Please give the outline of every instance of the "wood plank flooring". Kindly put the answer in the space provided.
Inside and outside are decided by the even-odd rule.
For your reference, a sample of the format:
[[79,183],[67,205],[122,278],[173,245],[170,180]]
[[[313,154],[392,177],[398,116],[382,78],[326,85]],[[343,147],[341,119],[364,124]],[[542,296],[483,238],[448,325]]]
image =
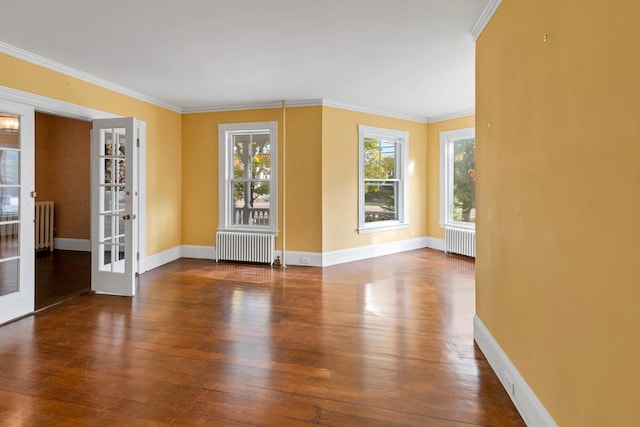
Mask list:
[[39,309],[59,302],[79,294],[90,292],[91,288],[90,278],[91,274],[91,252],[55,250],[53,251],[40,251],[35,254],[36,269],[35,274],[35,308]]
[[474,263],[426,249],[325,268],[293,267],[274,269],[262,266],[217,263],[207,260],[181,259],[140,276],[136,298],[95,295],[80,296],[0,328],[0,426],[103,426],[200,426],[521,426],[525,425],[472,339],[472,319],[474,311]]

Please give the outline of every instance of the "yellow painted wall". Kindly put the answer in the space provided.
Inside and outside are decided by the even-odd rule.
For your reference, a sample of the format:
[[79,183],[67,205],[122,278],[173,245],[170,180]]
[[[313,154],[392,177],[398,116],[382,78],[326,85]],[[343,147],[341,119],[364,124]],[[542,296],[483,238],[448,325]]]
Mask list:
[[124,116],[134,116],[147,123],[147,254],[151,255],[182,244],[181,227],[182,185],[181,115],[171,111],[91,84],[0,53],[0,85]]
[[428,146],[427,155],[427,236],[437,238],[444,239],[445,235],[444,229],[439,226],[440,212],[440,132],[467,128],[475,126],[475,115],[437,122],[429,123],[427,135]]
[[[331,107],[323,107],[322,140],[322,162],[323,166],[322,185],[322,218],[323,226],[322,251],[327,252],[427,236],[427,223],[426,219],[427,205],[426,199],[427,187],[427,124]],[[358,235],[358,124],[409,131],[409,229]]]
[[640,233],[638,185],[640,181],[640,103],[640,3],[636,0],[618,0],[614,2],[571,0],[540,0],[535,2],[504,0],[477,43],[477,97],[476,116],[478,189],[477,258],[477,314],[560,426],[637,426],[640,338],[640,271],[638,267]]
[[[276,241],[276,249],[281,249],[283,224],[282,205],[284,195],[286,206],[286,251],[321,252],[321,190],[320,186],[321,168],[321,135],[322,107],[295,107],[286,109],[286,140],[283,141],[283,109],[267,109],[187,114],[183,116],[183,156],[184,168],[183,189],[184,199],[183,212],[184,218],[183,227],[184,245],[215,246],[215,233],[219,225],[218,204],[218,125],[224,123],[234,123],[268,121],[278,121],[278,147],[280,172],[279,201],[280,205],[279,228],[280,232]],[[283,150],[286,157],[286,163],[283,169]],[[283,193],[282,184],[286,181],[286,193]],[[281,179],[284,171],[285,180]]]

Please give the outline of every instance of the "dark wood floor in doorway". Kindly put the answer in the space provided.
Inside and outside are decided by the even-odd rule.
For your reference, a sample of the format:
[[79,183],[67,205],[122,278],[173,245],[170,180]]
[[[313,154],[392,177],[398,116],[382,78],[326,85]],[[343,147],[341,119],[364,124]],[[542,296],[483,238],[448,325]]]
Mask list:
[[219,264],[206,260],[182,259],[141,275],[136,298],[93,295],[80,296],[0,328],[0,412],[2,425],[287,426],[521,426],[525,425],[471,337],[474,308],[474,263],[430,250],[419,250],[325,268],[291,267],[278,269],[249,265]]
[[59,302],[74,296],[90,292],[91,286],[90,280],[91,252],[54,250],[36,252],[35,289],[35,308],[39,309]]

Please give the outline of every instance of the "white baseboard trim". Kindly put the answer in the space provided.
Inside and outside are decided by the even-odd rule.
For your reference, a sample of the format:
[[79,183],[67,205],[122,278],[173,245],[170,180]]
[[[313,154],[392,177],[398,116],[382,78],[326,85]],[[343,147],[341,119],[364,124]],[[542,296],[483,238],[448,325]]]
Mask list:
[[484,354],[490,365],[497,375],[523,419],[528,426],[534,426],[557,427],[556,423],[505,353],[482,322],[477,315],[474,318],[474,339]]
[[[317,267],[323,267],[380,256],[429,247],[429,238],[423,237],[401,241],[355,248],[324,253],[297,251],[286,251],[285,265],[293,265]],[[141,264],[141,272],[146,272],[182,257],[189,258],[211,259],[216,260],[216,250],[215,246],[182,245],[144,258]],[[275,251],[275,255],[282,257],[282,251]]]
[[186,245],[182,245],[181,249],[181,253],[182,257],[188,258],[209,259],[216,260],[216,250],[215,246],[206,246]]
[[442,239],[431,237],[427,237],[427,247],[433,249],[437,250],[442,251],[444,252],[446,248],[444,239]]
[[[308,266],[317,267],[322,267],[322,254],[314,252],[292,251],[286,251],[286,256],[284,260],[285,265]],[[276,256],[280,256],[282,258],[282,251],[276,251]]]
[[147,256],[141,260],[141,273],[154,269],[163,265],[181,258],[182,254],[182,246],[177,246],[159,253]]
[[328,266],[355,261],[402,252],[417,249],[428,247],[428,237],[417,238],[394,242],[379,244],[329,252],[322,254],[322,266]]
[[54,249],[59,250],[82,251],[87,252],[91,252],[91,239],[61,238],[54,238]]

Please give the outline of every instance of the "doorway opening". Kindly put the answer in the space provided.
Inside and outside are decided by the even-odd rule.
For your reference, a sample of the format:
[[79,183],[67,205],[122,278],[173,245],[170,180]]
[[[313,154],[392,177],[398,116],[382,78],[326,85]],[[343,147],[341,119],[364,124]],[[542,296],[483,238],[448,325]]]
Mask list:
[[48,201],[53,202],[53,241],[37,251],[35,258],[35,310],[40,309],[77,295],[91,292],[91,236],[90,213],[91,194],[90,183],[90,140],[92,122],[35,112],[35,179],[36,203]]

